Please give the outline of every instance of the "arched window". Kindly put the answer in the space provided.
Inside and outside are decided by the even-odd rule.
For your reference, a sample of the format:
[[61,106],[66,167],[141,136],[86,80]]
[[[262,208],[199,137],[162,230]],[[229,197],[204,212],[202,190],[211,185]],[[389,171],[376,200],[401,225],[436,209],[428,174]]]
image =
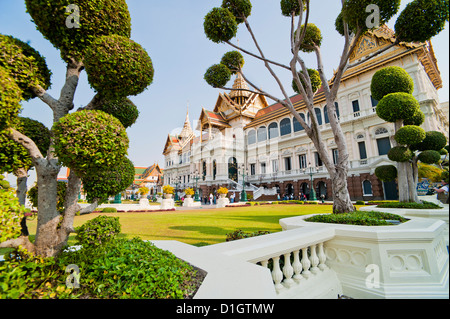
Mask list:
[[372,189],[372,185],[370,181],[369,180],[365,180],[363,183],[363,194],[366,196],[372,196],[373,194]]
[[205,180],[206,179],[207,169],[206,163],[207,162],[203,161],[202,166],[202,180]]
[[267,132],[266,127],[262,126],[258,128],[257,134],[257,138],[258,142],[259,142],[267,140]]
[[255,144],[256,142],[256,131],[254,130],[252,130],[248,133],[247,140],[248,145]]
[[322,115],[321,110],[322,109],[318,108],[313,109],[315,110],[315,112],[317,119],[319,125],[322,125]]
[[280,132],[281,136],[282,136],[286,135],[291,134],[291,122],[290,118],[284,118],[280,123]]
[[216,178],[217,172],[217,164],[215,159],[213,162],[213,180],[217,179]]
[[377,129],[376,128],[375,135],[380,135],[388,133],[388,130],[386,128],[382,127]]
[[[298,120],[294,117],[293,122],[294,132],[296,132],[304,130],[303,126],[302,126]],[[302,113],[299,113],[299,114],[306,123],[305,117],[306,116]]]
[[279,136],[278,125],[276,122],[274,122],[269,125],[269,139],[275,138]]

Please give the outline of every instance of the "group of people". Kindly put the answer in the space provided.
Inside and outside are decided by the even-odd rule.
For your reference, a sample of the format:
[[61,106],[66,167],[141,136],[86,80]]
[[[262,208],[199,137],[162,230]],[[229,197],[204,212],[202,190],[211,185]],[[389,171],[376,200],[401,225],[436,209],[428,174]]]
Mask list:
[[297,198],[296,199],[293,193],[289,194],[287,194],[285,193],[281,198],[280,194],[277,194],[277,199],[280,200],[292,200],[297,199],[302,201],[306,201],[307,200],[307,196],[304,193],[300,192]]

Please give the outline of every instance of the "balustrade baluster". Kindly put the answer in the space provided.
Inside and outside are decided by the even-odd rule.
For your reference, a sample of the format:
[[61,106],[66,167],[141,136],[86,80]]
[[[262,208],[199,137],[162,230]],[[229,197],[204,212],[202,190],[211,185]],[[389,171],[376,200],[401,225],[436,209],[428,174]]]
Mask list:
[[306,247],[304,248],[302,248],[302,257],[301,261],[304,271],[303,269],[302,275],[306,278],[308,278],[311,274],[311,272],[309,270],[311,263],[308,257],[308,248]]
[[292,264],[294,272],[294,277],[293,277],[296,282],[299,283],[302,278],[303,280],[303,276],[301,274],[303,268],[302,267],[299,256],[300,250],[297,250],[293,252],[294,260],[293,264]]
[[283,282],[287,287],[291,287],[294,283],[294,282],[292,279],[292,277],[294,273],[293,267],[291,265],[290,257],[290,253],[286,253],[285,255],[284,253],[284,262],[283,273],[285,277],[285,279]]
[[284,287],[281,283],[281,282],[283,279],[283,273],[280,268],[279,261],[280,258],[278,257],[274,257],[273,259],[272,257],[273,263],[272,277],[275,284],[275,287],[277,291],[278,292],[284,289]]
[[324,270],[328,268],[326,264],[325,265],[326,259],[326,255],[324,251],[324,245],[325,244],[321,243],[319,245],[319,250],[318,255],[320,263],[318,267],[320,268],[318,269]]
[[268,260],[265,260],[260,262],[262,264],[260,265],[266,268],[268,268]]
[[317,255],[316,250],[317,245],[312,245],[311,248],[311,253],[310,257],[311,265],[311,271],[313,274],[317,274],[319,272],[319,268],[317,267],[319,264],[319,259]]

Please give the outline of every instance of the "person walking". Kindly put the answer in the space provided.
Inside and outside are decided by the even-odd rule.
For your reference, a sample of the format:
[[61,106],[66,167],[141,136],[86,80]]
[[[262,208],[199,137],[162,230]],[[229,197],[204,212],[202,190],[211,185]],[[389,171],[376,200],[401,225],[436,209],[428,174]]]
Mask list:
[[209,197],[210,201],[210,205],[213,205],[213,195],[211,192]]

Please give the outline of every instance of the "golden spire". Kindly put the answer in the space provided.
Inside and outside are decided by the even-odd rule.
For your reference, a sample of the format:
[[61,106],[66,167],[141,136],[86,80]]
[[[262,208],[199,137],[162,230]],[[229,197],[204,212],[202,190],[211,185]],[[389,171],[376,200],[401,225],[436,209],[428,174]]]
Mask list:
[[237,72],[236,78],[231,91],[230,93],[230,97],[237,103],[241,105],[243,105],[244,104],[246,99],[251,95],[251,91],[246,91],[244,90],[249,90],[249,87],[247,83],[240,72]]

